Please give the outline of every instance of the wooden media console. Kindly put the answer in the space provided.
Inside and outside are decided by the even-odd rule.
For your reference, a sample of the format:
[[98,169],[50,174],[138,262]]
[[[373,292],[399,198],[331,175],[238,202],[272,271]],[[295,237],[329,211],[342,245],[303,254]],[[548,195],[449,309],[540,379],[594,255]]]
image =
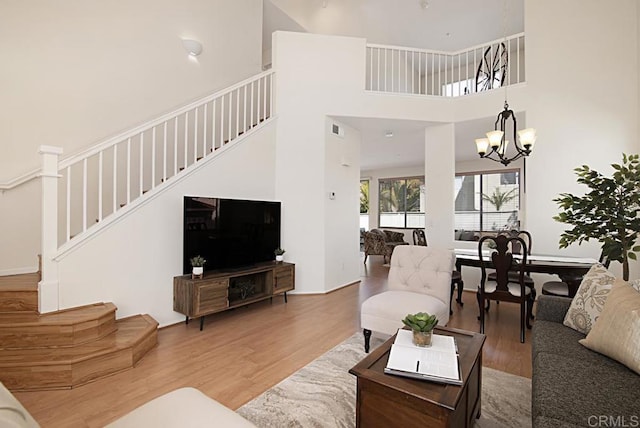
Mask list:
[[244,269],[206,272],[201,279],[192,279],[191,275],[186,275],[174,277],[174,311],[185,314],[187,324],[190,318],[200,317],[200,330],[203,330],[204,316],[264,300],[280,294],[284,295],[285,302],[287,302],[287,291],[295,289],[295,264],[283,262],[263,262]]

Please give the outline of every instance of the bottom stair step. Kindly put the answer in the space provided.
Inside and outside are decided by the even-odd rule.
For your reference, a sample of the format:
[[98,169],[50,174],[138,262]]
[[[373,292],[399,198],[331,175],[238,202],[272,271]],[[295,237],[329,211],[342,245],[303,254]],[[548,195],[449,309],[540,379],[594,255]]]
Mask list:
[[38,283],[40,280],[40,273],[36,273],[5,276],[0,276],[0,312],[26,312],[37,313],[38,309]]
[[157,321],[148,315],[136,315],[116,321],[117,331],[98,340],[73,347],[27,349],[0,349],[0,381],[8,388],[15,391],[57,389],[69,389],[133,367],[147,352],[157,344]]

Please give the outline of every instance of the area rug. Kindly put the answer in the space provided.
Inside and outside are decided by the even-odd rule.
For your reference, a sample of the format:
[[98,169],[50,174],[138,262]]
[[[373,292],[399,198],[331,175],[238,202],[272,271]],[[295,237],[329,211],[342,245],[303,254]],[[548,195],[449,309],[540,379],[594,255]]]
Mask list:
[[[356,378],[347,371],[365,357],[362,333],[357,333],[348,339],[237,410],[237,412],[259,427],[277,427],[350,428],[355,426]],[[531,427],[530,405],[531,401],[531,383],[529,379],[484,367],[483,378],[481,418],[476,421],[476,428],[492,428]],[[382,344],[381,340],[372,338],[372,347]]]

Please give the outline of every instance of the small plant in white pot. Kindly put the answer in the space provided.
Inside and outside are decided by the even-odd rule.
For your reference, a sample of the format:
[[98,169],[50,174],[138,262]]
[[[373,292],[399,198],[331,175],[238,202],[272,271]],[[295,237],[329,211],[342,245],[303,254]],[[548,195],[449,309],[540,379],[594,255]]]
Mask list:
[[198,255],[190,259],[190,261],[192,268],[192,278],[199,277],[201,278],[203,274],[204,265],[206,261],[202,256]]
[[281,248],[277,248],[274,252],[275,254],[275,258],[277,262],[282,262],[284,258],[283,254],[285,253],[285,250]]

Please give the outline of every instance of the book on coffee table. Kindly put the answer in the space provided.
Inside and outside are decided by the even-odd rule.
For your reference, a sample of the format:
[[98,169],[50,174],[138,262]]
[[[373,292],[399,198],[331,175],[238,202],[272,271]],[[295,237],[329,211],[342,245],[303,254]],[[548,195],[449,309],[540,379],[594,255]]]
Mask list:
[[459,385],[463,384],[459,366],[458,354],[455,339],[450,336],[433,334],[431,347],[421,347],[414,345],[412,340],[413,334],[410,330],[399,329],[395,340],[391,348],[390,354],[384,372],[390,374],[448,384]]

